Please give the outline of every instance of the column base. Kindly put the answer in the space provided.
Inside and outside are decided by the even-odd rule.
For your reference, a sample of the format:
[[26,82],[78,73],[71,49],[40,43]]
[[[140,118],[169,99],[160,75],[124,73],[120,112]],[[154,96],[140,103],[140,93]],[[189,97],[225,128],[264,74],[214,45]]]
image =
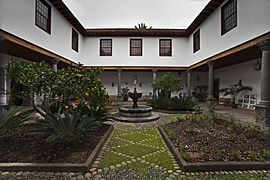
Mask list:
[[256,121],[263,124],[263,127],[266,133],[270,133],[270,102],[262,102],[257,105],[256,106]]

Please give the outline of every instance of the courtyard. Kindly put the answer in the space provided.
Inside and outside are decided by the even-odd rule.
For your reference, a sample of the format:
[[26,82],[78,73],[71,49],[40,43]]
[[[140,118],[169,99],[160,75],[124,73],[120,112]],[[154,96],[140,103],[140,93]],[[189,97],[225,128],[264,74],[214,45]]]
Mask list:
[[[80,180],[85,179],[142,179],[227,179],[265,179],[270,176],[270,172],[267,168],[259,170],[233,170],[211,171],[184,171],[181,167],[173,154],[164,141],[157,127],[177,121],[177,117],[183,116],[183,114],[159,113],[160,119],[157,121],[145,123],[124,123],[113,121],[108,121],[104,123],[106,124],[114,126],[114,130],[102,147],[98,153],[92,165],[88,168],[87,172],[72,172],[72,169],[64,172],[51,171],[0,171],[1,179],[76,179]],[[226,118],[231,117],[238,119],[244,124],[255,124],[261,127],[262,126],[254,121],[254,111],[250,110],[236,109],[222,105],[216,105],[216,113],[217,113]],[[115,102],[110,107],[110,112],[113,114],[117,112],[119,107],[125,105],[130,105],[133,103],[129,101],[130,102]],[[200,105],[202,110],[206,108],[206,104],[202,103]],[[139,105],[145,105],[147,102],[139,102]]]
[[251,0],[167,0],[140,0],[124,3],[120,0],[107,1],[95,0],[82,0],[78,1],[66,0],[2,0],[0,4],[0,180],[19,179],[78,180],[91,179],[110,180],[207,179],[270,179],[270,13],[270,0]]

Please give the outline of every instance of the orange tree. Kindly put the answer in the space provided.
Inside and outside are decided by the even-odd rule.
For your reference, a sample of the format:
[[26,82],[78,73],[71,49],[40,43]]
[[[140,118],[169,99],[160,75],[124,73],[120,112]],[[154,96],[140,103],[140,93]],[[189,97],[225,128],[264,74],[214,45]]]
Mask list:
[[[87,70],[82,67],[82,65],[74,66],[69,66],[65,68],[61,69],[56,72],[52,71],[49,65],[43,62],[32,62],[21,60],[18,61],[10,61],[7,66],[7,71],[9,76],[19,83],[27,87],[27,91],[23,92],[23,94],[30,97],[33,107],[43,116],[50,111],[55,112],[61,112],[65,109],[75,109],[81,105],[86,105],[91,108],[95,109],[99,107],[106,107],[109,102],[108,94],[106,93],[105,88],[98,77],[102,71],[97,68]],[[34,100],[36,96],[40,96],[42,100],[41,104],[38,105]],[[38,108],[41,107],[46,112],[43,112]]]
[[[90,130],[101,125],[103,121],[107,119],[108,113],[107,106],[109,103],[109,98],[103,85],[98,77],[101,73],[100,69],[95,68],[87,70],[82,67],[82,65],[75,66],[71,66],[61,69],[56,72],[52,71],[50,66],[43,62],[32,62],[21,60],[17,61],[11,61],[7,64],[6,68],[9,76],[17,82],[27,87],[27,91],[23,92],[23,94],[31,98],[32,105],[40,115],[44,117],[40,122],[42,132],[45,128],[48,133],[48,138],[53,139],[64,138],[77,135]],[[38,96],[41,100],[39,103],[35,100]]]

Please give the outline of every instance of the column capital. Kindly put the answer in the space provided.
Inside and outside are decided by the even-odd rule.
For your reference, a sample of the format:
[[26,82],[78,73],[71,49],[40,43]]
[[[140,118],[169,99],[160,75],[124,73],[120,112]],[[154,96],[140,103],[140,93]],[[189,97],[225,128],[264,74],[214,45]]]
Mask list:
[[190,74],[192,72],[190,71],[192,70],[188,69],[186,70],[187,74]]
[[152,72],[157,72],[157,69],[152,69]]
[[118,68],[117,71],[118,72],[122,72],[122,69]]
[[208,63],[208,67],[211,68],[215,67],[214,66],[214,62],[213,61],[209,61]]
[[59,62],[61,62],[57,59],[52,59],[51,61],[54,65],[58,65]]
[[262,52],[263,51],[270,51],[270,39],[267,39],[265,40],[258,43],[257,42],[257,46],[259,46]]

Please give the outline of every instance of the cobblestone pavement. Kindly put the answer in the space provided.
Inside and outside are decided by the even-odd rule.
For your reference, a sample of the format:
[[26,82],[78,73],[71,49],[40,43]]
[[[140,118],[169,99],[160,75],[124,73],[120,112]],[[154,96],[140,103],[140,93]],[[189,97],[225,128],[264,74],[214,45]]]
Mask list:
[[115,130],[98,155],[93,165],[87,173],[59,172],[54,173],[54,172],[6,172],[0,171],[0,180],[10,179],[37,180],[45,179],[52,180],[69,179],[73,180],[96,179],[122,180],[151,179],[207,179],[269,179],[266,177],[270,177],[270,171],[265,170],[259,171],[227,171],[205,172],[183,172],[180,168],[170,151],[163,141],[157,129],[151,124],[147,124],[127,125],[123,123],[119,123],[115,126]]

